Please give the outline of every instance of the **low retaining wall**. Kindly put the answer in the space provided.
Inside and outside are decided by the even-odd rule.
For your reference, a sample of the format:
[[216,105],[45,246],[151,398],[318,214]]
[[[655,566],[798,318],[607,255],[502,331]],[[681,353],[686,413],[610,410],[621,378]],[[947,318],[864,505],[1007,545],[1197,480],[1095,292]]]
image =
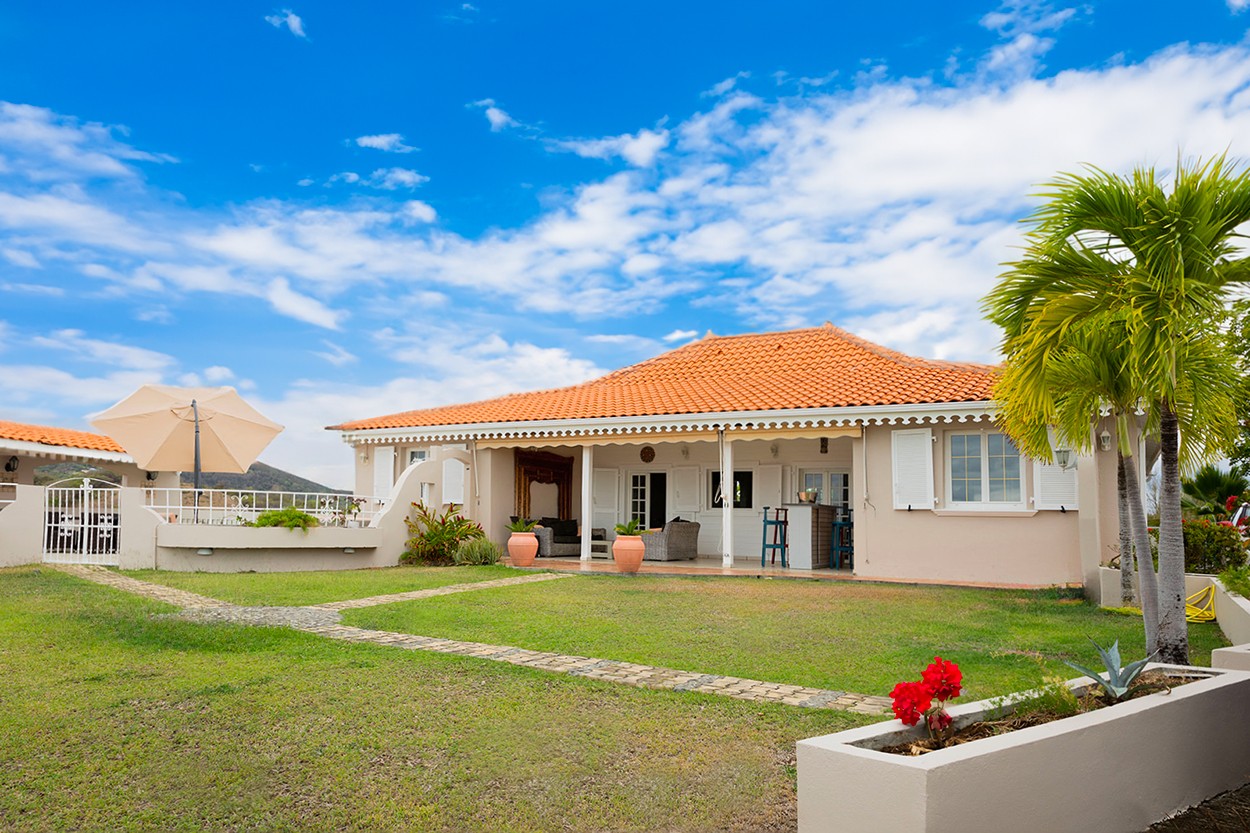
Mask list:
[[[1099,567],[1099,581],[1100,587],[1099,604],[1104,607],[1121,607],[1120,576],[1119,568]],[[1185,576],[1185,592],[1187,596],[1191,595],[1203,589],[1212,582],[1212,576],[1203,574],[1187,574]],[[1134,573],[1134,589],[1139,587],[1137,573]]]
[[393,566],[398,563],[399,553],[390,549],[380,550],[384,540],[383,530],[376,528],[312,528],[305,531],[276,528],[188,525],[163,525],[156,528],[156,568],[168,570],[219,572],[234,572],[252,570],[260,572],[348,569],[367,567]]

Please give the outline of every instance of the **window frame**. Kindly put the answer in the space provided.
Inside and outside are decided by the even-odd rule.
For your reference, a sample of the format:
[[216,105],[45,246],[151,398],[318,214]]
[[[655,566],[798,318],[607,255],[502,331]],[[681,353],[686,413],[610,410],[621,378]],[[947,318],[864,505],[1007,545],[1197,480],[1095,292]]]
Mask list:
[[[1003,432],[983,428],[974,430],[946,432],[943,440],[945,507],[949,509],[976,511],[1005,511],[1026,510],[1028,506],[1026,467],[1027,458],[1010,437]],[[954,499],[953,458],[954,437],[976,436],[980,438],[979,450],[981,501],[959,501]],[[1018,462],[1016,479],[1019,487],[1019,500],[994,501],[990,499],[990,436],[1001,436],[1015,449]]]

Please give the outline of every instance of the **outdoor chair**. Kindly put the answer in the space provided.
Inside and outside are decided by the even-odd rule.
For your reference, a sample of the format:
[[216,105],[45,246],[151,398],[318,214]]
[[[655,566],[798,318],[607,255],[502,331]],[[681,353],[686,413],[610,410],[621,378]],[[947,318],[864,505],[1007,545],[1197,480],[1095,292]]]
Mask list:
[[699,529],[701,525],[697,522],[674,519],[664,525],[662,530],[642,535],[644,547],[644,560],[656,561],[692,560],[697,558]]

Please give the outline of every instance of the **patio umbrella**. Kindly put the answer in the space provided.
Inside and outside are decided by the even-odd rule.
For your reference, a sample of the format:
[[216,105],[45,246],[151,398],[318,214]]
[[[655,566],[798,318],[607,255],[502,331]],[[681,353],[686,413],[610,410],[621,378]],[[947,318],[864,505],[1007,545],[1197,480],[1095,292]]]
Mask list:
[[144,385],[117,404],[93,417],[90,424],[120,444],[141,468],[154,471],[194,471],[194,488],[198,491],[201,471],[244,473],[283,427],[267,419],[246,402],[233,387],[179,387],[159,385]]

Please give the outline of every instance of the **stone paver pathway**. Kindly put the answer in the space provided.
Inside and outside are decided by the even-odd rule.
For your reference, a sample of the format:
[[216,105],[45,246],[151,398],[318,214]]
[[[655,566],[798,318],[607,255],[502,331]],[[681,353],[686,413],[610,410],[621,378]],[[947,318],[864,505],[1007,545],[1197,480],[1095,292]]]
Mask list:
[[179,590],[126,577],[102,567],[71,565],[48,565],[87,580],[182,607],[179,618],[208,622],[225,622],[248,625],[289,627],[329,638],[494,660],[541,670],[649,688],[699,692],[761,702],[775,702],[807,708],[833,708],[875,715],[888,711],[892,701],[885,697],[775,683],[723,675],[705,674],[620,661],[529,650],[521,648],[364,629],[339,624],[340,610],[566,577],[543,574],[466,584],[304,607],[238,606]]
[[567,578],[572,577],[571,573],[542,573],[478,582],[449,585],[435,588],[383,595],[351,600],[311,605],[313,609],[336,611],[361,608],[398,602],[422,599],[443,595]]

